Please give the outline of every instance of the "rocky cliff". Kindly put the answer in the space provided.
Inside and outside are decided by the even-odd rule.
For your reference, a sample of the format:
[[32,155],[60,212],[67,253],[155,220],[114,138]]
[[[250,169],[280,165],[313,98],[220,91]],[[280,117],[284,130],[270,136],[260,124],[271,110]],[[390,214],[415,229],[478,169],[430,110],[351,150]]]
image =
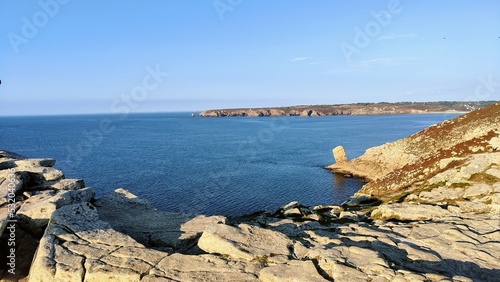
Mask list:
[[[0,273],[4,280],[43,281],[497,281],[500,274],[500,154],[498,150],[498,114],[500,103],[490,107],[429,128],[408,138],[370,150],[359,160],[347,161],[340,146],[333,151],[340,162],[334,169],[346,173],[361,174],[366,168],[365,176],[372,180],[356,195],[348,199],[340,206],[304,206],[297,202],[289,203],[272,212],[263,212],[237,218],[169,213],[156,210],[145,202],[122,188],[101,199],[94,199],[92,188],[85,188],[83,181],[64,179],[63,173],[53,168],[55,161],[50,159],[30,159],[8,152],[0,152],[0,190],[2,199],[0,211],[3,234],[1,238],[2,254],[15,254],[13,275],[9,266]],[[8,245],[11,239],[16,243],[12,250]]]
[[437,174],[448,169],[457,168],[472,161],[478,153],[496,153],[500,147],[500,102],[485,108],[469,113],[427,128],[409,137],[390,143],[368,149],[365,154],[348,162],[337,163],[327,167],[335,172],[358,175],[371,181],[361,189],[360,193],[379,195],[387,195],[403,190],[407,191],[411,187],[425,185],[425,182]]
[[340,115],[368,115],[391,114],[407,114],[445,112],[468,112],[491,104],[494,102],[423,102],[419,103],[413,102],[405,103],[366,103],[334,105],[318,105],[300,106],[267,108],[253,108],[208,110],[200,113],[200,117],[233,117],[237,116],[244,117],[286,116],[297,116],[310,117]]

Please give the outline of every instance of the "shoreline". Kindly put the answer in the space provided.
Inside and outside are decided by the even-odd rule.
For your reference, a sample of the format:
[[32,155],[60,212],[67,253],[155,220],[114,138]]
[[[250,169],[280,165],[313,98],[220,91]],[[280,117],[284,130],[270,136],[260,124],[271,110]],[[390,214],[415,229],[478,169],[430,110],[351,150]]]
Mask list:
[[[66,179],[63,173],[53,168],[55,159],[31,159],[10,152],[0,151],[0,191],[4,192],[0,209],[2,254],[12,231],[5,229],[9,219],[16,218],[13,254],[16,258],[10,266],[18,274],[13,278],[10,271],[0,270],[0,278],[35,282],[42,281],[245,281],[260,282],[283,281],[414,281],[494,281],[500,274],[500,247],[498,243],[500,212],[500,103],[490,107],[431,126],[409,137],[369,149],[361,156],[348,162],[342,148],[333,149],[335,159],[340,165],[366,170],[371,180],[354,195],[339,205],[305,206],[295,200],[271,212],[258,212],[238,217],[212,216],[171,213],[156,210],[146,201],[121,188],[106,196],[96,199],[95,192],[80,179]],[[15,194],[17,203],[14,216],[5,209],[10,194]]]
[[347,104],[325,105],[305,105],[285,107],[244,108],[207,110],[200,113],[198,117],[268,117],[275,116],[279,117],[288,116],[314,117],[325,116],[348,115],[377,115],[400,114],[429,114],[466,113],[493,104],[495,101],[486,101],[484,102],[421,102],[415,103],[411,102],[397,103],[367,103]]

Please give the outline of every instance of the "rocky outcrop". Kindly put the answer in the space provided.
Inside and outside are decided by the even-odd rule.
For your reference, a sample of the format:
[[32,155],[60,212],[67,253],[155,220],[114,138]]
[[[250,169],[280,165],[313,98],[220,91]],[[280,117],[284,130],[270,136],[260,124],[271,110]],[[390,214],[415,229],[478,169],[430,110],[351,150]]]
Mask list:
[[207,110],[198,115],[202,117],[233,117],[237,116],[244,117],[290,116],[314,117],[319,116],[346,115],[369,115],[392,114],[410,114],[440,112],[466,112],[492,104],[493,102],[432,102],[418,103],[408,102],[406,103],[364,103],[336,105],[322,105],[300,106],[271,108],[235,109],[229,109]]
[[368,149],[365,154],[346,163],[337,163],[327,167],[337,173],[352,174],[372,180],[361,189],[360,193],[379,195],[385,195],[406,189],[415,183],[431,177],[446,169],[458,166],[469,161],[471,155],[486,152],[494,152],[498,150],[500,127],[500,102],[493,105],[477,111],[469,113],[427,128],[409,137],[390,143]]
[[197,244],[196,241],[208,225],[226,222],[226,218],[221,216],[211,216],[170,213],[159,211],[153,208],[145,201],[138,198],[134,195],[123,189],[117,189],[115,192],[103,198],[97,200],[94,204],[101,219],[107,222],[116,230],[120,232],[125,233],[144,245],[157,248],[170,249],[173,251],[185,251]]
[[16,214],[19,221],[19,225],[40,237],[43,233],[53,212],[60,207],[76,203],[89,202],[94,198],[95,193],[92,188],[82,188],[84,189],[66,191],[54,190],[39,191],[38,193],[33,195],[24,202]]
[[246,224],[241,224],[236,227],[220,224],[208,226],[202,235],[198,243],[199,247],[208,253],[222,254],[232,258],[250,261],[265,258],[267,262],[279,263],[288,261],[292,255],[291,250],[293,246],[293,242],[286,236],[277,232]]
[[5,263],[3,255],[0,260],[4,266],[11,263],[7,268],[2,267],[0,271],[0,278],[16,280],[27,276],[33,255],[53,213],[59,208],[68,205],[90,201],[95,196],[92,188],[86,188],[82,179],[65,179],[64,174],[60,171],[52,167],[57,162],[53,159],[32,159],[10,152],[0,150],[0,245],[1,253],[11,256]]
[[347,163],[348,159],[347,159],[345,151],[343,147],[344,146],[336,146],[332,151],[335,162],[335,163],[340,164]]

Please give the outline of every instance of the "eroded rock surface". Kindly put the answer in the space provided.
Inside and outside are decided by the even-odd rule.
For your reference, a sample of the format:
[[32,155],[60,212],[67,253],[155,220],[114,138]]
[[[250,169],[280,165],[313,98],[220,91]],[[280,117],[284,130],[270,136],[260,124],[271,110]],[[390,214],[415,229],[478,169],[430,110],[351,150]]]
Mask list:
[[82,179],[65,179],[64,174],[60,171],[52,167],[57,162],[53,159],[47,158],[29,158],[7,151],[0,151],[0,248],[2,254],[11,254],[13,248],[17,257],[14,274],[7,272],[11,267],[7,267],[6,255],[1,257],[0,279],[7,280],[26,280],[31,262],[39,241],[46,227],[53,212],[62,206],[90,201],[94,196],[94,191],[90,188],[86,188]]
[[196,244],[196,241],[208,225],[226,222],[226,218],[221,216],[211,216],[171,213],[159,211],[153,208],[145,201],[123,189],[117,189],[115,192],[103,198],[97,200],[94,205],[96,206],[101,219],[109,223],[116,230],[127,234],[143,244],[156,247],[169,247],[179,251],[184,251]]

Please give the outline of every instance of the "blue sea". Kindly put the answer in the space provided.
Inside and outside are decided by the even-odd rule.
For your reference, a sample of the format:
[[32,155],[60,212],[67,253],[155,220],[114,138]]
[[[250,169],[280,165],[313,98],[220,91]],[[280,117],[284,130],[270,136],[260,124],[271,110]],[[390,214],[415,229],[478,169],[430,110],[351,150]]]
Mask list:
[[48,116],[26,117],[0,117],[0,149],[12,151],[33,158],[51,157],[57,160],[56,168],[62,170],[68,178],[83,178],[87,186],[95,188],[98,198],[119,188],[124,188],[147,200],[157,209],[167,211],[237,216],[263,210],[273,210],[291,201],[297,200],[306,205],[329,204],[338,204],[356,192],[364,184],[357,179],[338,176],[322,168],[334,162],[331,151],[336,145],[344,145],[348,158],[360,156],[368,148],[408,136],[428,126],[456,116],[451,114],[355,116],[255,118],[192,118],[189,113],[148,113],[148,114]]

